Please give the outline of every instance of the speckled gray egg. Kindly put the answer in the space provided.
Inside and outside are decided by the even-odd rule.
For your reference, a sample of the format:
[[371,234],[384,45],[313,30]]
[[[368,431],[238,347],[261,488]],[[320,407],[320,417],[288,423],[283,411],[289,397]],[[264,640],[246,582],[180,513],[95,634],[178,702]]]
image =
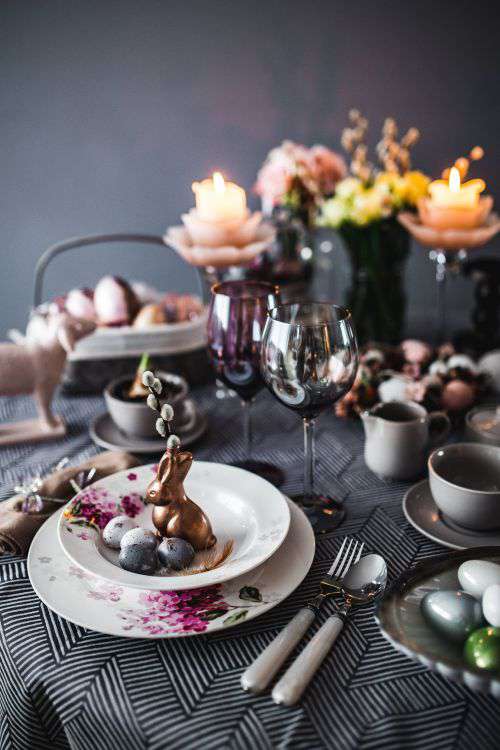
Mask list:
[[159,540],[155,533],[153,531],[145,529],[141,527],[136,527],[126,532],[121,539],[121,548],[131,545],[135,545],[152,550],[156,550]]
[[119,563],[122,568],[130,572],[145,575],[153,575],[156,571],[158,567],[158,558],[156,550],[148,549],[143,546],[133,545],[128,545],[121,549],[119,557]]
[[175,570],[181,570],[189,566],[194,558],[195,552],[191,544],[182,538],[172,538],[165,538],[160,544],[158,548],[158,555],[160,563],[165,567]]
[[469,634],[481,626],[483,621],[481,604],[471,595],[463,591],[441,590],[428,593],[421,601],[421,609],[423,617],[434,630],[446,638],[458,644],[463,643]]
[[115,517],[108,522],[102,533],[103,541],[110,547],[116,549],[120,549],[121,540],[125,533],[137,527],[137,523],[131,518],[125,515],[121,515]]

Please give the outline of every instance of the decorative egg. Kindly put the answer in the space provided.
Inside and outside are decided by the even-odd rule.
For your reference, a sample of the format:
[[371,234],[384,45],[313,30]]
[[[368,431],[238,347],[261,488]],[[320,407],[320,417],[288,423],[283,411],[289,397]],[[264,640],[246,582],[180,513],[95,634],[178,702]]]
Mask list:
[[480,372],[489,376],[493,389],[498,393],[500,393],[500,351],[498,348],[497,350],[493,350],[487,353],[479,360],[478,365]]
[[447,364],[447,369],[450,370],[457,368],[467,370],[474,374],[478,372],[478,367],[476,363],[468,356],[464,354],[454,354],[448,359]]
[[461,588],[473,596],[477,599],[481,599],[485,590],[490,586],[494,584],[500,584],[500,565],[486,560],[468,560],[460,565],[458,572],[458,578]]
[[121,544],[122,539],[126,532],[137,527],[137,523],[131,518],[125,515],[119,515],[110,520],[103,530],[102,534],[103,540],[108,546],[115,549],[119,549]]
[[152,550],[138,545],[128,545],[121,549],[119,557],[119,563],[122,568],[130,572],[146,575],[153,575],[156,571],[158,567],[158,558],[156,550]]
[[159,540],[157,536],[153,531],[141,528],[142,527],[136,527],[126,532],[121,539],[121,549],[130,545],[137,545],[149,549],[154,550],[158,547]]
[[485,627],[475,631],[469,636],[466,642],[464,650],[464,656],[467,662],[473,667],[484,670],[500,672],[500,628],[492,627]]
[[137,313],[140,305],[135,294],[127,282],[119,277],[105,276],[98,283],[94,292],[94,305],[97,318],[99,323],[110,326],[119,325],[126,325],[130,323]]
[[489,586],[484,592],[482,599],[483,615],[490,625],[500,628],[500,583]]
[[161,564],[166,567],[175,570],[182,570],[189,566],[194,558],[195,552],[191,544],[182,538],[173,538],[165,538],[158,547],[158,556]]
[[142,307],[136,316],[133,322],[133,327],[138,329],[147,328],[151,326],[165,323],[167,319],[164,308],[161,304],[151,303]]
[[442,590],[436,590],[425,595],[421,603],[421,611],[424,618],[432,628],[446,638],[456,643],[463,643],[468,636],[482,624],[483,620],[481,604],[472,596],[462,591]]
[[65,303],[65,308],[68,313],[75,317],[95,321],[96,315],[93,300],[93,292],[87,289],[73,289],[67,295]]
[[448,369],[446,363],[441,360],[436,360],[429,366],[429,371],[430,375],[446,375]]
[[157,303],[161,301],[163,294],[154,287],[142,281],[133,280],[130,284],[133,291],[141,304],[145,305],[151,303]]
[[412,383],[412,379],[403,375],[398,375],[396,374],[387,380],[380,383],[378,390],[380,401],[385,402],[396,400],[399,401],[408,401],[407,390],[408,386]]
[[466,409],[474,403],[475,397],[475,389],[469,384],[460,380],[451,380],[444,386],[441,397],[442,405],[444,409],[451,411],[461,411]]

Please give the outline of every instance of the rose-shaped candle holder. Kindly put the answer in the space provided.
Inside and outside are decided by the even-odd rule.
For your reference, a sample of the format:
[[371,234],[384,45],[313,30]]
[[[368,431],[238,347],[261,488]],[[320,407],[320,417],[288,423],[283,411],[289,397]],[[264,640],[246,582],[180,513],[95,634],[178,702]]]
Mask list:
[[409,212],[401,212],[398,216],[398,220],[419,243],[430,248],[428,257],[435,265],[435,276],[437,288],[437,313],[436,336],[438,343],[444,340],[446,332],[446,282],[450,272],[458,275],[468,257],[468,252],[484,245],[493,238],[500,229],[500,217],[491,211],[493,204],[492,196],[485,196],[478,202],[477,211],[470,213],[464,212],[457,208],[447,208],[447,215],[436,213],[436,209],[441,207],[432,206],[432,202],[425,198],[418,203],[419,215]]
[[275,236],[275,228],[269,223],[262,220],[262,213],[247,211],[243,219],[235,219],[215,222],[202,219],[196,209],[192,209],[182,216],[183,225],[172,226],[168,228],[164,238],[166,244],[170,246],[187,262],[198,269],[205,282],[214,283],[221,279],[222,272],[231,268],[247,266],[255,261],[273,243]]

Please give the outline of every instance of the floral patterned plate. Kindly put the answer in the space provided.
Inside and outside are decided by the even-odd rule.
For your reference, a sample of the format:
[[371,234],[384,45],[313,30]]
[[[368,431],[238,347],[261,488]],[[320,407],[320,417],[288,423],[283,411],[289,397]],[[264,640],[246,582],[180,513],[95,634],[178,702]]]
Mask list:
[[32,543],[28,557],[28,572],[32,586],[44,604],[59,615],[80,626],[111,635],[150,639],[182,637],[212,632],[230,627],[259,616],[278,604],[293,592],[307,574],[313,560],[315,548],[314,534],[304,513],[292,501],[287,501],[291,515],[290,530],[285,541],[273,556],[257,568],[229,582],[186,591],[152,590],[140,590],[109,583],[72,564],[55,538],[61,512],[53,515],[39,530]]
[[[133,518],[141,526],[152,529],[152,506],[144,504],[142,498],[149,483],[155,475],[156,466],[150,465],[123,471],[102,479],[77,494],[65,507],[59,521],[58,532],[62,548],[71,561],[88,572],[121,586],[162,590],[188,589],[220,583],[241,575],[258,566],[273,554],[283,542],[288,532],[290,521],[290,513],[285,497],[273,486],[256,475],[235,467],[215,463],[195,461],[185,482],[186,493],[200,505],[210,518],[217,540],[217,549],[222,549],[225,543],[232,540],[234,545],[230,556],[218,567],[205,572],[191,574],[167,572],[148,576],[129,572],[118,566],[118,552],[107,547],[102,540],[102,530],[113,516],[125,514]],[[199,568],[204,556],[213,552],[196,554],[193,565]]]

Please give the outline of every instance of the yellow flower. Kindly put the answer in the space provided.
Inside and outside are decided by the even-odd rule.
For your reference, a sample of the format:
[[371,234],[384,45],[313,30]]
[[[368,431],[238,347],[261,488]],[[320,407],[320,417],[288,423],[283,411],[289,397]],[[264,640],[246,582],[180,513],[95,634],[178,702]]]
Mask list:
[[352,176],[346,178],[341,181],[336,185],[335,192],[336,196],[341,198],[346,199],[350,198],[359,193],[363,190],[363,186],[361,181],[357,178]]
[[321,213],[318,220],[318,224],[325,227],[338,228],[347,218],[347,206],[346,201],[340,198],[334,197],[324,202],[321,209]]
[[405,203],[412,205],[417,205],[418,199],[426,195],[430,179],[420,171],[409,171],[404,176],[404,180],[406,184]]
[[390,172],[380,172],[375,179],[375,185],[378,189],[386,192],[390,198],[393,208],[398,209],[402,206],[405,201],[405,197],[407,189],[405,180],[398,173]]
[[373,186],[364,190],[359,194],[354,197],[349,218],[355,223],[362,226],[381,219],[390,214],[391,207],[384,190],[380,190]]

